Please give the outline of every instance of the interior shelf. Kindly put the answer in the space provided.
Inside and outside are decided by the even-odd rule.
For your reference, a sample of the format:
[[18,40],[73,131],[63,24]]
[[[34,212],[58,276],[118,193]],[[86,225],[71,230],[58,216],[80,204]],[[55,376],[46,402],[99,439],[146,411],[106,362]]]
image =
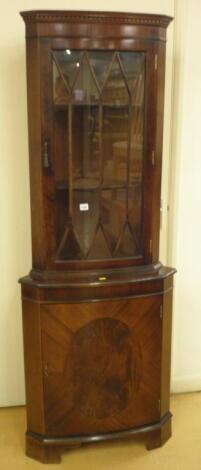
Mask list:
[[[81,102],[72,102],[72,106],[77,107],[99,107],[99,106],[101,103],[104,108],[123,109],[128,109],[129,107],[129,103],[123,104],[114,102],[110,104],[111,103],[89,102],[83,102],[79,101]],[[69,103],[54,103],[53,106],[55,110],[67,110]],[[131,107],[136,108],[143,108],[142,104],[132,104]]]
[[[100,185],[98,180],[92,179],[80,178],[79,180],[75,180],[73,183],[73,190],[80,191],[96,191],[100,189]],[[140,186],[140,181],[132,182],[128,184],[122,181],[119,182],[109,181],[107,182],[106,182],[102,185],[101,190],[104,191],[108,191],[116,189],[121,189],[125,190],[132,187]],[[56,190],[68,190],[68,185],[67,181],[63,180],[59,181],[58,180],[55,184]]]

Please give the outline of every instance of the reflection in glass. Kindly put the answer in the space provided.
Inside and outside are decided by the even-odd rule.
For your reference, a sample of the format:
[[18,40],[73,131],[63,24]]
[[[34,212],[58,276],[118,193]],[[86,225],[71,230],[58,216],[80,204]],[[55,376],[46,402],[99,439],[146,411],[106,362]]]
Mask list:
[[126,184],[127,176],[127,162],[129,143],[128,145],[129,135],[129,107],[104,106],[103,111],[102,137],[103,159],[103,180],[105,185],[114,184]]
[[65,104],[70,101],[70,97],[71,89],[73,85],[79,70],[80,63],[82,58],[82,53],[79,51],[71,51],[69,49],[62,51],[53,51],[53,82],[54,102],[57,104]]
[[118,105],[122,106],[123,105],[127,105],[129,102],[129,91],[128,86],[119,58],[116,53],[113,59],[109,70],[109,74],[105,83],[102,90],[102,100],[103,104]]
[[[84,257],[87,257],[91,247],[93,243],[93,238],[98,222],[99,198],[98,191],[93,189],[89,191],[81,189],[73,190],[73,216],[72,218],[73,226],[79,235],[80,246],[82,250]],[[87,210],[81,210],[83,206]]]
[[103,227],[99,222],[96,228],[94,236],[90,250],[88,254],[88,258],[91,259],[108,258],[112,257],[107,243],[107,238]]
[[100,149],[99,120],[99,108],[96,106],[73,106],[72,111],[72,134],[74,138],[72,143],[73,161],[73,189],[92,188],[98,187],[99,183],[99,171]]
[[78,73],[73,86],[72,95],[72,99],[73,103],[80,103],[84,102],[86,104],[94,103],[98,102],[100,95],[98,89],[96,80],[87,55],[85,52],[79,65]]
[[145,67],[143,54],[138,53],[134,52],[120,52],[119,55],[121,63],[125,73],[127,83],[130,91],[132,104],[138,106],[143,106],[144,94],[144,79]]
[[121,231],[123,225],[126,217],[126,189],[121,190],[119,189],[114,189],[112,190],[103,190],[101,203],[102,219],[105,229],[107,233],[110,244],[110,251],[114,254],[117,244]]
[[101,90],[107,78],[108,72],[111,65],[112,60],[114,53],[110,51],[98,51],[98,55],[96,51],[90,51],[88,52],[89,60],[90,62],[95,74],[99,86]]

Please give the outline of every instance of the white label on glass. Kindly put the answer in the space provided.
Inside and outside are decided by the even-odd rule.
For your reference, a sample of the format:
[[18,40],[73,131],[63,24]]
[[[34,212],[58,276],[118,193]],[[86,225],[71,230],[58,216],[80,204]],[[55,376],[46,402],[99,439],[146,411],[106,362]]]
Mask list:
[[89,209],[89,204],[87,203],[83,203],[79,204],[79,207],[80,211],[88,211]]

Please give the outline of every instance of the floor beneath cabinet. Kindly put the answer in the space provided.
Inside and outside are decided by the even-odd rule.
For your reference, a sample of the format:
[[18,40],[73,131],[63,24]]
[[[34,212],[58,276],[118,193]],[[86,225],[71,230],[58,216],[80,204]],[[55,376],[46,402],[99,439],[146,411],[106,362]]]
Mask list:
[[82,448],[62,454],[62,464],[50,465],[41,464],[28,458],[24,454],[24,433],[26,425],[25,408],[23,407],[0,409],[0,470],[22,470],[27,469],[34,470],[45,469],[88,470],[131,470],[135,469],[140,470],[201,470],[201,393],[174,395],[171,400],[171,410],[173,414],[173,437],[168,441],[164,447],[148,452],[145,448],[144,444],[133,441],[127,441],[104,443],[82,447]]

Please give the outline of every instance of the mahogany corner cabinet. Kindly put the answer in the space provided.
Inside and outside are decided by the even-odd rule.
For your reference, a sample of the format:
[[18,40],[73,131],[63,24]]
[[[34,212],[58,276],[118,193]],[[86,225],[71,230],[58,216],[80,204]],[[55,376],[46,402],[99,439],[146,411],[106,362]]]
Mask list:
[[160,204],[165,64],[166,30],[172,18],[160,15],[77,11],[26,11],[21,13],[26,25],[27,81],[33,266],[29,275],[20,279],[22,294],[27,413],[26,454],[42,462],[59,462],[63,451],[86,443],[123,438],[143,438],[148,449],[160,446],[171,436],[171,416],[169,405],[172,294],[174,269],[162,265],[159,260]]

